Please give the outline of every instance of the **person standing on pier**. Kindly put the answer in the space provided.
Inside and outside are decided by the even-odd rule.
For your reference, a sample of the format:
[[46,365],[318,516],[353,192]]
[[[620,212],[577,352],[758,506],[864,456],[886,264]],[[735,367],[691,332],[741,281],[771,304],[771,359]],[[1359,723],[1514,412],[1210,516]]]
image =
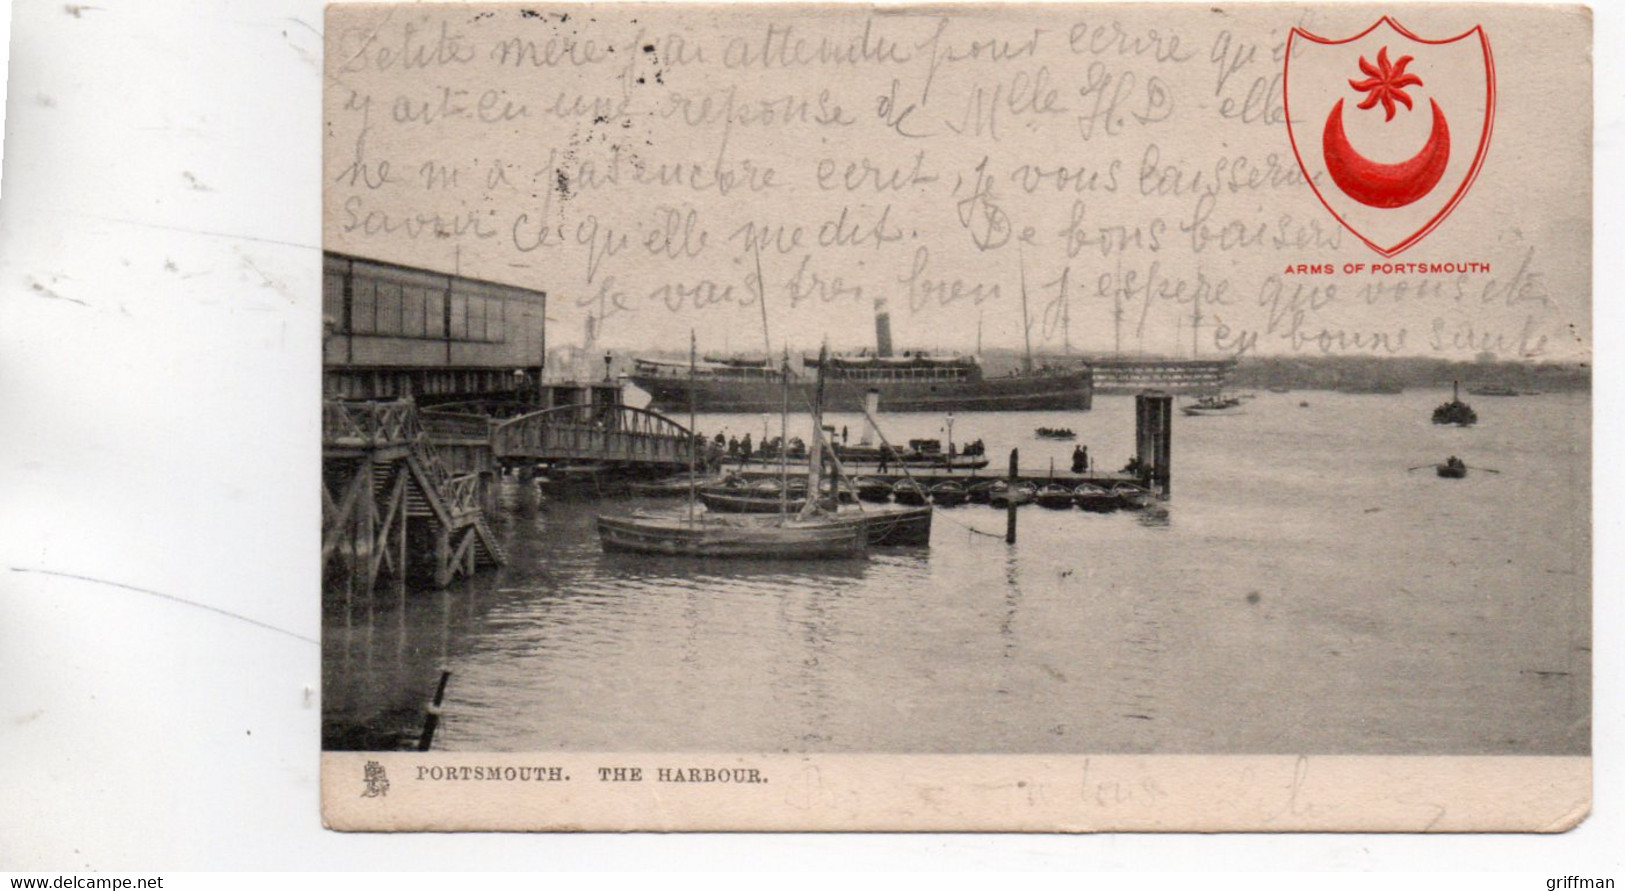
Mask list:
[[1086,468],[1086,459],[1085,454],[1081,446],[1075,446],[1072,455],[1071,469],[1072,473],[1077,474],[1083,473]]
[[748,463],[751,459],[753,452],[753,445],[750,433],[748,431],[743,438],[740,445],[741,453],[743,461]]

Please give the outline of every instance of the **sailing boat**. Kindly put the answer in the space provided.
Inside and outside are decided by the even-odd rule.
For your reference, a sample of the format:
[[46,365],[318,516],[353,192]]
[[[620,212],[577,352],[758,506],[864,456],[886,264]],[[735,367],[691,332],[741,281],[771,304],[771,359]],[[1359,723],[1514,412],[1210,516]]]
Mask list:
[[[638,513],[628,517],[599,516],[596,523],[604,550],[687,557],[792,559],[864,557],[869,538],[863,526],[830,518],[815,509],[816,499],[810,497],[797,515],[788,514],[787,505],[777,517],[733,516],[696,512],[694,488],[691,484],[686,515]],[[816,492],[819,431],[815,428],[810,468],[809,491]],[[691,331],[691,371],[697,363],[697,352]],[[694,454],[690,454],[690,480],[694,479],[696,468]],[[694,428],[695,408],[690,402],[690,431]]]
[[1244,413],[1242,398],[1234,396],[1224,396],[1218,393],[1213,393],[1199,397],[1196,401],[1181,407],[1181,411],[1188,416],[1223,415],[1235,415]]
[[[871,546],[929,546],[933,509],[926,498],[928,490],[909,476],[906,465],[899,464],[903,477],[896,485],[907,485],[907,491],[921,494],[920,503],[910,504],[902,491],[897,492],[901,503],[864,505],[859,501],[846,506],[837,499],[827,505],[828,516],[862,531]],[[820,371],[813,408],[814,420],[814,450],[818,449],[822,441],[823,373],[827,351],[826,347],[820,354]],[[844,469],[836,449],[828,450],[830,464],[834,470],[834,492],[847,484]],[[877,420],[864,406],[861,410],[884,448],[896,452],[881,431]],[[818,499],[809,497],[808,506],[817,505]]]

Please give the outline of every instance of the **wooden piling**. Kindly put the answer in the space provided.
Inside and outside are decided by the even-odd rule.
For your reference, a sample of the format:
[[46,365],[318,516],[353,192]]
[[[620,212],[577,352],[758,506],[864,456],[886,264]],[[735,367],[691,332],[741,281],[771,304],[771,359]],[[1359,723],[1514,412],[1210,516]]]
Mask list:
[[426,711],[424,727],[419,740],[417,750],[421,752],[430,750],[438,724],[445,691],[451,674],[450,669],[442,669],[437,688],[431,703]]
[[1171,476],[1170,469],[1173,398],[1171,394],[1157,391],[1145,391],[1136,395],[1136,455],[1142,484],[1158,490],[1166,498],[1171,492]]
[[1010,455],[1008,480],[1007,484],[1011,487],[1011,496],[1008,501],[1007,510],[1007,519],[1006,542],[1013,545],[1017,539],[1017,502],[1014,496],[1013,490],[1018,481],[1019,475],[1019,449],[1012,449]]

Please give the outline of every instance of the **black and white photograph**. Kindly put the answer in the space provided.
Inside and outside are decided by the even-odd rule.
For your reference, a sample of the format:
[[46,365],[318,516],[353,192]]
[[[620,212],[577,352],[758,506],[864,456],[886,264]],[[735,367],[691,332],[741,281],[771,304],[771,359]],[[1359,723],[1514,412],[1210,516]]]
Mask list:
[[[614,782],[668,797],[681,782],[759,808],[834,756],[1269,756],[1291,790],[1316,779],[1314,758],[1543,756],[1576,771],[1571,800],[1540,823],[1585,810],[1591,717],[1589,199],[1587,128],[1554,134],[1552,120],[1589,114],[1588,67],[1576,63],[1518,77],[1536,44],[1589,46],[1589,19],[1574,8],[1254,8],[1025,7],[359,6],[330,8],[326,36],[323,304],[323,750],[432,753],[431,760],[370,761],[399,791],[576,800]],[[347,759],[324,775],[361,826],[372,782]],[[944,820],[895,804],[845,814],[855,829]],[[1430,829],[1446,809],[1398,806],[1394,827]],[[1156,806],[1158,777],[1133,767],[1138,804]],[[645,753],[559,768],[557,755]]]
[[[68,886],[109,870],[184,890],[187,870],[858,869],[1502,870],[1486,887],[1577,889],[1617,868],[1618,630],[1618,426],[1619,116],[1613,11],[1553,3],[445,3],[18,0],[10,18],[0,208],[0,700],[0,781],[14,805],[0,824],[0,866]],[[405,874],[371,880],[405,889],[440,880]]]

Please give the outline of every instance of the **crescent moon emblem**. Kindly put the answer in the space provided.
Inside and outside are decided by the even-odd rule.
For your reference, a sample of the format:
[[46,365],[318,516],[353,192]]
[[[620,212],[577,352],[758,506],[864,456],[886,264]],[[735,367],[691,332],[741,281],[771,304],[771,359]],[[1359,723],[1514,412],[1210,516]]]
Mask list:
[[1416,155],[1402,162],[1386,164],[1370,160],[1359,153],[1349,142],[1342,123],[1343,100],[1339,99],[1329,114],[1323,133],[1323,152],[1328,171],[1335,184],[1352,199],[1367,206],[1389,209],[1406,206],[1428,194],[1442,178],[1449,160],[1450,142],[1448,124],[1436,101],[1431,98],[1432,128],[1428,140]]

